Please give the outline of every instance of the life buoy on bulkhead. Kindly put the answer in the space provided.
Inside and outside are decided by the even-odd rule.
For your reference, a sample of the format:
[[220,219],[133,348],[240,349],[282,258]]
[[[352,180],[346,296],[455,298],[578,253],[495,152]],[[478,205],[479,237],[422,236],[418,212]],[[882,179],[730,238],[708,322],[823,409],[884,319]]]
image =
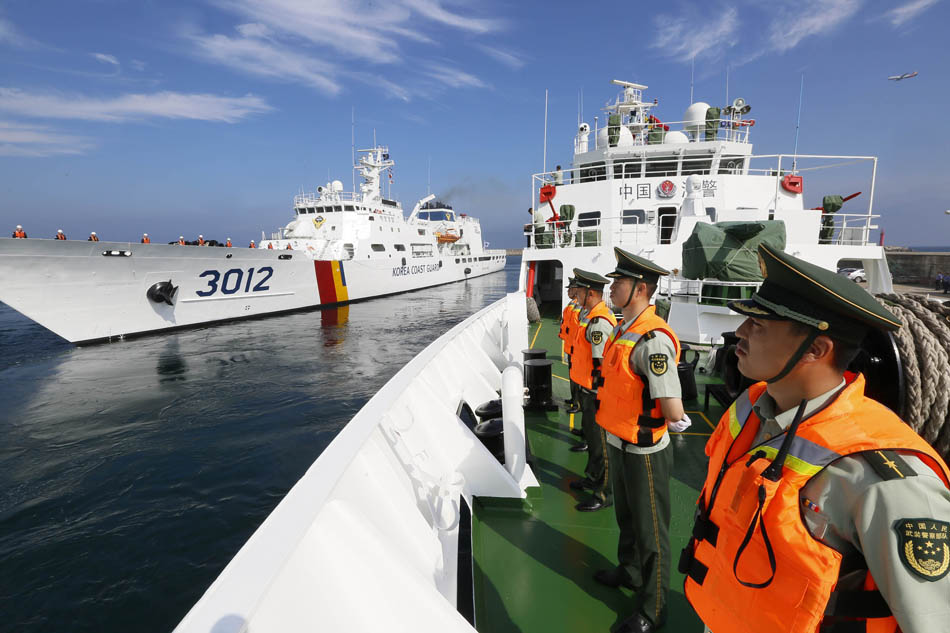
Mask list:
[[782,188],[791,193],[799,194],[803,192],[803,178],[800,176],[789,174],[784,177],[781,182]]

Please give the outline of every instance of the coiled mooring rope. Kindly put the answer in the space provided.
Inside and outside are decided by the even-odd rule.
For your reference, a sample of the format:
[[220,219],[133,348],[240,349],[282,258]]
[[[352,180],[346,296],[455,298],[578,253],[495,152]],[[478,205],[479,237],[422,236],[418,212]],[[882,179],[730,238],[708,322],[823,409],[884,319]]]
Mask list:
[[905,401],[899,415],[946,459],[950,457],[950,306],[918,294],[878,294],[877,299],[889,310],[901,319],[905,325],[895,333],[898,350],[903,367],[906,387]]

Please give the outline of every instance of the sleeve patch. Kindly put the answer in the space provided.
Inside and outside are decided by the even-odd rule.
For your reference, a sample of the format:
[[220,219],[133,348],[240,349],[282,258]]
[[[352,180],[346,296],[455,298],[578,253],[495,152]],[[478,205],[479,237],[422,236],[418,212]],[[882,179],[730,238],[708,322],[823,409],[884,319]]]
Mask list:
[[946,576],[950,567],[950,523],[926,518],[905,518],[896,522],[894,528],[898,537],[898,551],[902,563],[911,573],[927,581],[934,582]]
[[604,335],[602,332],[594,330],[596,331],[591,332],[591,342],[596,345],[598,345],[602,343],[604,339]]
[[650,371],[657,376],[662,376],[668,371],[668,355],[661,353],[651,354],[649,358]]

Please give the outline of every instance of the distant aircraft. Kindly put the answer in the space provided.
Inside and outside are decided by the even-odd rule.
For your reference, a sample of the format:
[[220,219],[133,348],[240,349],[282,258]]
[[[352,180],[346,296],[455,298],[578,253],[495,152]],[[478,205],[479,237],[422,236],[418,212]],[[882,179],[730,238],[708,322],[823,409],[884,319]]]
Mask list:
[[916,77],[919,72],[915,71],[911,73],[906,73],[901,75],[889,76],[887,80],[899,81],[905,79]]

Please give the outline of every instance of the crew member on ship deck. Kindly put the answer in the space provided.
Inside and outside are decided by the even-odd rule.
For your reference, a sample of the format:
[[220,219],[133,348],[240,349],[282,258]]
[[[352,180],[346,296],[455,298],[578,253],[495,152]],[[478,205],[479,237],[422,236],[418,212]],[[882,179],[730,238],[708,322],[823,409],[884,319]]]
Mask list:
[[143,235],[141,239],[141,243],[144,244],[150,244],[150,239],[147,233],[143,233]]
[[232,247],[232,242],[230,237],[228,237],[225,244],[226,247]]
[[708,629],[716,633],[831,631],[861,631],[919,633],[947,630],[950,614],[950,472],[939,454],[890,410],[864,395],[865,376],[846,371],[869,330],[895,331],[902,322],[856,284],[841,276],[764,245],[758,246],[766,280],[751,299],[730,302],[730,308],[748,317],[738,329],[738,370],[759,382],[740,395],[723,417],[707,443],[708,471],[698,504],[693,536],[680,560],[686,596]]
[[578,316],[578,325],[573,339],[570,378],[578,384],[578,398],[580,403],[584,441],[570,450],[578,451],[587,450],[588,459],[584,478],[573,481],[568,485],[577,492],[589,491],[593,497],[576,505],[576,510],[590,512],[612,505],[610,488],[607,478],[607,466],[605,462],[606,439],[595,421],[597,392],[604,349],[608,338],[616,324],[616,318],[603,300],[603,287],[610,281],[599,274],[575,268],[574,272],[579,304],[583,307]]
[[617,568],[596,571],[594,580],[611,587],[625,586],[634,590],[634,602],[632,611],[615,631],[644,633],[660,629],[665,622],[671,560],[669,529],[671,513],[670,482],[674,454],[667,427],[680,432],[690,425],[681,401],[681,388],[676,368],[680,352],[679,339],[650,302],[660,277],[670,273],[649,260],[615,247],[616,269],[606,275],[614,279],[610,291],[610,302],[622,311],[624,321],[612,331],[606,347],[600,388],[597,394],[597,423],[606,437],[608,470],[613,491],[619,534]]
[[62,229],[58,229],[54,239],[62,241],[67,240],[67,238],[65,234]]
[[[563,362],[570,368],[570,357],[572,352],[573,338],[578,322],[578,315],[581,309],[577,301],[577,287],[576,278],[569,277],[567,289],[567,296],[570,300],[562,312],[561,326],[559,333],[563,346]],[[578,404],[578,385],[570,379],[570,391],[571,397],[564,402],[568,405],[567,413],[577,413],[581,410]],[[576,435],[583,437],[582,429],[578,427],[571,430]]]
[[95,231],[93,231],[87,239],[87,241],[97,242],[100,241]]
[[197,244],[199,246],[204,246],[206,243],[203,237],[203,235],[199,235],[198,237]]
[[17,225],[12,235],[13,238],[21,239],[25,239],[28,237],[26,233],[21,225]]
[[177,243],[179,245],[185,245],[185,241],[183,236],[180,236]]
[[255,241],[253,240],[251,240],[249,246],[249,248],[254,249],[256,249]]

